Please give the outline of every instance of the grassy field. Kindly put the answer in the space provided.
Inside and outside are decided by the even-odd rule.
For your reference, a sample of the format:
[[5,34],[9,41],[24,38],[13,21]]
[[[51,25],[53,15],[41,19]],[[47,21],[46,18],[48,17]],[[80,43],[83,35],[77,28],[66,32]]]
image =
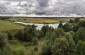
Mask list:
[[25,28],[23,26],[16,24],[13,23],[8,21],[0,20],[0,32],[3,31],[12,30],[16,29],[20,29]]
[[63,19],[49,19],[45,18],[47,19],[43,18],[11,18],[7,20],[13,21],[20,22],[33,23],[56,23],[61,21]]

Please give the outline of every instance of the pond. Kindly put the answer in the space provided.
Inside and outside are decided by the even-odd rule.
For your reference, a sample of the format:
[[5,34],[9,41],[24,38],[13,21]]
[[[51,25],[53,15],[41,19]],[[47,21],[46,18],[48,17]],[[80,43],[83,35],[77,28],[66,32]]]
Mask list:
[[[35,28],[41,30],[41,29],[44,25],[48,25],[50,27],[57,28],[59,24],[60,23],[48,24],[42,24],[34,23],[30,23],[18,22],[13,22],[17,24],[29,25],[33,25],[38,26]],[[66,22],[63,23],[63,24],[64,25]]]

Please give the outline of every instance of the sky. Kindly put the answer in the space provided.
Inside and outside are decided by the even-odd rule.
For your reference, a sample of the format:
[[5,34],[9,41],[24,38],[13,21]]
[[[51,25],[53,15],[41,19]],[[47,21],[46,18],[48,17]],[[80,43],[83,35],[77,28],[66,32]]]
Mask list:
[[67,15],[74,14],[81,15],[85,15],[85,0],[0,0],[0,14],[26,14],[31,15],[29,14],[40,15]]

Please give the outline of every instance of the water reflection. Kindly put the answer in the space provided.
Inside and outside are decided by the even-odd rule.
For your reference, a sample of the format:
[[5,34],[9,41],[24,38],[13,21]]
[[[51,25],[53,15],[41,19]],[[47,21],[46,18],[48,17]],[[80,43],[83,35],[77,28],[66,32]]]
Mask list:
[[[26,25],[33,25],[38,26],[35,28],[41,30],[41,29],[44,25],[48,25],[50,27],[57,28],[59,24],[60,23],[48,24],[40,24],[36,23],[38,24],[34,23],[30,23],[18,22],[14,22],[14,23]],[[64,22],[63,25],[65,24]]]

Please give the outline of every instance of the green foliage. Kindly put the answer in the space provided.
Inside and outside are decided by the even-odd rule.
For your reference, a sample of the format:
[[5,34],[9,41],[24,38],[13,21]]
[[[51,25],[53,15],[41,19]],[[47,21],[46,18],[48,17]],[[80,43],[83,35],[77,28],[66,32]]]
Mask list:
[[61,20],[58,27],[59,28],[63,28],[63,25]]
[[0,20],[5,20],[11,18],[9,17],[4,17],[0,16]]
[[65,34],[63,29],[62,28],[58,28],[54,30],[55,36],[58,37],[63,36]]
[[6,44],[6,40],[5,37],[7,37],[3,34],[0,34],[0,47],[2,50],[5,46]]
[[85,28],[83,27],[81,27],[81,29],[80,27],[76,33],[76,36],[74,38],[76,43],[78,40],[85,41]]
[[6,45],[3,50],[3,55],[13,55],[11,48],[7,45]]
[[8,38],[8,40],[13,40],[13,35],[9,32],[7,32]]
[[73,25],[72,29],[74,32],[78,32],[76,31],[81,27],[77,24],[76,24],[74,25]]
[[24,31],[25,33],[24,32],[25,37],[25,41],[31,42],[33,37],[37,36],[36,35],[36,26],[34,25],[30,25],[26,27]]
[[68,55],[72,55],[75,54],[75,45],[76,47],[74,40],[72,36],[72,34],[68,33],[66,33],[65,36],[68,41],[68,45],[69,43],[68,48]]
[[85,55],[85,40],[84,42],[80,41],[78,41],[76,48],[77,51],[76,52],[77,55]]
[[38,51],[38,49],[35,45],[34,50],[34,51]]
[[[79,18],[74,19],[76,20],[71,20],[71,18],[68,24],[67,22],[64,26],[61,21],[57,29],[55,29],[51,27],[50,27],[47,25],[43,26],[41,30],[37,30],[35,25],[29,25],[24,28],[26,29],[19,30],[15,33],[12,33],[15,35],[13,36],[11,32],[6,32],[6,33],[8,37],[8,39],[5,34],[0,34],[0,55],[40,55],[38,54],[43,55],[85,55],[85,21],[80,21]],[[11,41],[7,41],[7,39],[9,40]],[[26,20],[25,18],[24,20]],[[4,31],[3,33],[5,33]]]
[[36,37],[32,38],[32,41],[33,45],[37,45],[38,41],[38,39],[39,38]]
[[80,18],[75,18],[75,22],[78,23],[80,20]]
[[85,27],[85,20],[81,21],[77,24],[81,27]]
[[47,25],[46,25],[42,27],[41,32],[42,30],[44,34],[44,36],[49,29],[49,26]]
[[70,19],[69,22],[70,23],[74,23],[74,20]]
[[54,41],[56,37],[55,33],[50,31],[51,32],[47,32],[46,35],[46,40]]
[[15,54],[13,55],[25,55],[25,48],[19,46],[19,47],[15,49],[13,53]]
[[2,55],[2,53],[3,53],[1,49],[0,50],[0,55]]
[[63,28],[65,32],[67,32],[71,30],[71,28],[69,24],[70,23],[66,23]]
[[39,40],[40,39],[44,37],[44,35],[43,31],[39,30],[36,30],[36,36]]
[[52,55],[67,55],[68,44],[69,44],[67,39],[64,37],[62,38],[56,38],[54,44],[53,46],[52,44],[51,52],[52,50]]
[[46,41],[46,42],[42,48],[40,55],[52,55],[51,49],[52,43],[48,41]]
[[24,31],[23,30],[19,30],[15,33],[14,37],[20,41],[25,41]]

